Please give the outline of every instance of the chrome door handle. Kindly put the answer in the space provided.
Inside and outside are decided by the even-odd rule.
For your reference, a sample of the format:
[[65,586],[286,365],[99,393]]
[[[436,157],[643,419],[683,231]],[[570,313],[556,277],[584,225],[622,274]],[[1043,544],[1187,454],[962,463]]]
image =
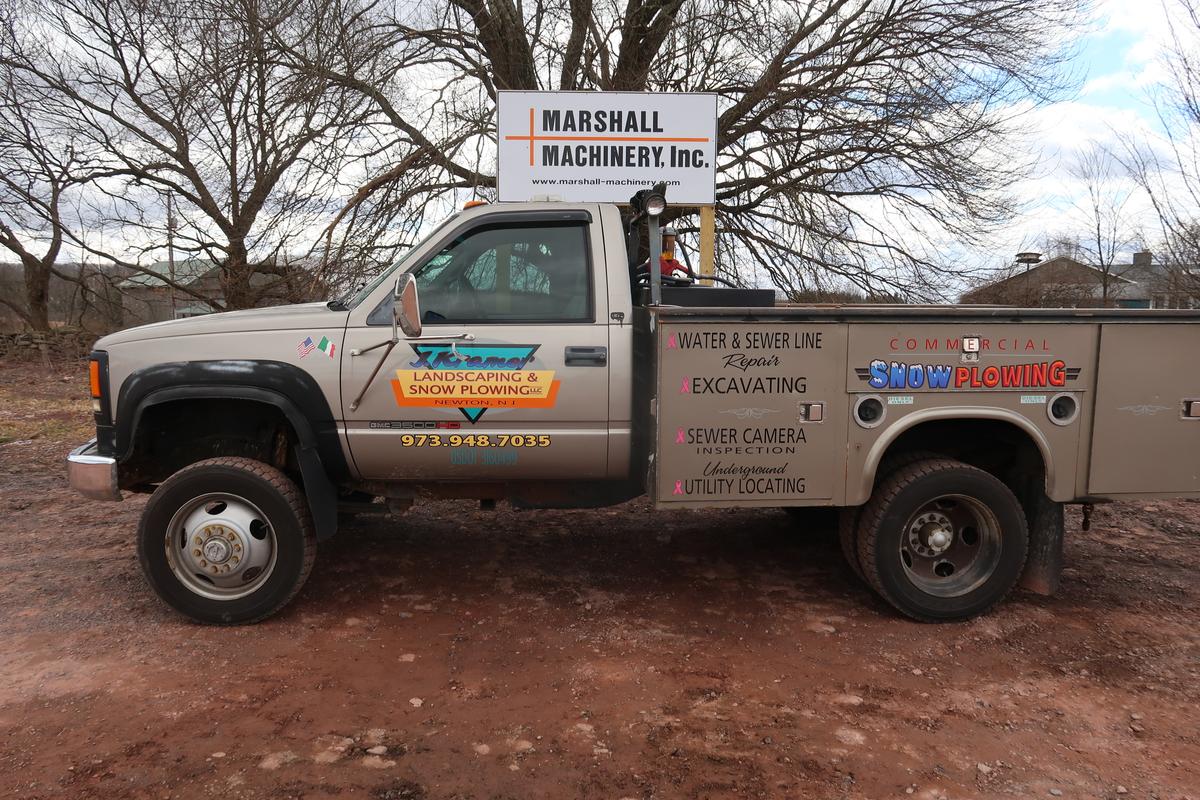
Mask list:
[[566,366],[579,366],[602,367],[607,365],[607,347],[567,346],[564,352],[564,361]]

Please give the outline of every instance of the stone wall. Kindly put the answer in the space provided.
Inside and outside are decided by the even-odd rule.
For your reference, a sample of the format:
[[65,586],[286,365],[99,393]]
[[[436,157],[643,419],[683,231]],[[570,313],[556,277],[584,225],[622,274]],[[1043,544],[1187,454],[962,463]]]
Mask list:
[[26,362],[37,363],[49,360],[56,362],[75,360],[81,360],[86,357],[99,335],[91,332],[74,329],[56,330],[46,333],[33,332],[9,333],[0,333],[0,362]]

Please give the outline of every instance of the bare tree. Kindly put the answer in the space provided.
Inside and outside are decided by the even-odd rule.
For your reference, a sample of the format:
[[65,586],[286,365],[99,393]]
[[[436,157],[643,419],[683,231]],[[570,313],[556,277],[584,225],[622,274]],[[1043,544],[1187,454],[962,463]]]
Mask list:
[[[892,290],[932,298],[965,269],[939,254],[943,240],[970,243],[1010,217],[1016,205],[1005,190],[1027,165],[1014,137],[1019,112],[1054,96],[1067,79],[1062,68],[1082,0],[961,0],[570,0],[566,4],[537,0],[441,0],[392,8],[369,0],[295,0],[298,5],[324,1],[327,15],[301,15],[312,22],[312,34],[280,48],[295,67],[359,92],[370,101],[393,135],[379,153],[391,156],[363,192],[395,184],[392,209],[467,190],[487,197],[494,191],[494,103],[499,89],[562,89],[710,91],[720,94],[717,214],[723,267],[731,272],[757,266],[792,294],[841,282],[875,293]],[[677,224],[685,235],[696,226],[687,216]]]
[[1157,245],[1164,272],[1159,289],[1171,306],[1200,304],[1200,2],[1196,0],[1163,0],[1163,6],[1171,23],[1170,43],[1164,56],[1168,78],[1154,98],[1165,137],[1156,141],[1133,136],[1122,136],[1121,162],[1131,177],[1149,197],[1160,227]]
[[297,249],[307,245],[316,221],[331,213],[341,192],[340,176],[354,128],[361,122],[363,99],[312,75],[301,75],[280,65],[270,43],[291,41],[305,30],[289,5],[268,0],[185,0],[51,0],[32,13],[0,62],[65,105],[71,114],[62,122],[106,160],[105,180],[97,182],[97,208],[117,224],[134,255],[111,243],[76,244],[119,263],[144,270],[137,253],[161,252],[166,232],[162,198],[170,194],[178,204],[178,223],[173,230],[176,247],[187,257],[206,260],[219,267],[223,299],[207,298],[215,308],[251,307],[269,297],[297,299],[311,292],[310,277],[289,262]]
[[22,291],[16,296],[0,292],[0,304],[9,307],[31,330],[49,331],[49,295],[50,281],[70,228],[65,216],[69,208],[67,195],[87,179],[89,160],[69,135],[64,135],[55,125],[52,115],[53,103],[20,80],[11,70],[0,69],[0,246],[16,257],[22,272]]
[[1181,308],[1200,308],[1200,221],[1188,223],[1182,220],[1169,228],[1155,247],[1166,256],[1160,265],[1158,280],[1153,287],[1156,307]]
[[1092,143],[1080,152],[1069,172],[1085,189],[1085,197],[1077,204],[1076,213],[1080,234],[1073,236],[1076,260],[1098,271],[1099,275],[1101,305],[1107,307],[1123,273],[1129,265],[1118,263],[1118,258],[1137,242],[1138,236],[1126,207],[1136,187],[1130,184],[1121,165],[1111,152],[1098,144]]

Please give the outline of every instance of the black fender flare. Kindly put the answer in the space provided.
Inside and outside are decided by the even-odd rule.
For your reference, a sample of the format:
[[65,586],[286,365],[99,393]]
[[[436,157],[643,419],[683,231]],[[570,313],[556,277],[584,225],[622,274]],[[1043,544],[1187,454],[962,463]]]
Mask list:
[[126,378],[119,391],[113,435],[115,452],[119,462],[132,455],[135,435],[145,410],[156,405],[182,399],[239,399],[266,404],[278,408],[297,434],[296,453],[318,539],[325,540],[337,530],[337,493],[334,482],[349,475],[333,414],[318,384],[309,374],[295,365],[269,360],[220,360],[161,363],[137,370]]

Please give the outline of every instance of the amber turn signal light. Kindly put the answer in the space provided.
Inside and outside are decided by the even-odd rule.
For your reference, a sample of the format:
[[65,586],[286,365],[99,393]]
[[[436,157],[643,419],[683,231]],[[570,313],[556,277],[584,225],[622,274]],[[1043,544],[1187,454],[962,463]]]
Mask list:
[[92,398],[100,398],[102,394],[100,371],[100,363],[96,360],[89,361],[89,368],[90,390]]

